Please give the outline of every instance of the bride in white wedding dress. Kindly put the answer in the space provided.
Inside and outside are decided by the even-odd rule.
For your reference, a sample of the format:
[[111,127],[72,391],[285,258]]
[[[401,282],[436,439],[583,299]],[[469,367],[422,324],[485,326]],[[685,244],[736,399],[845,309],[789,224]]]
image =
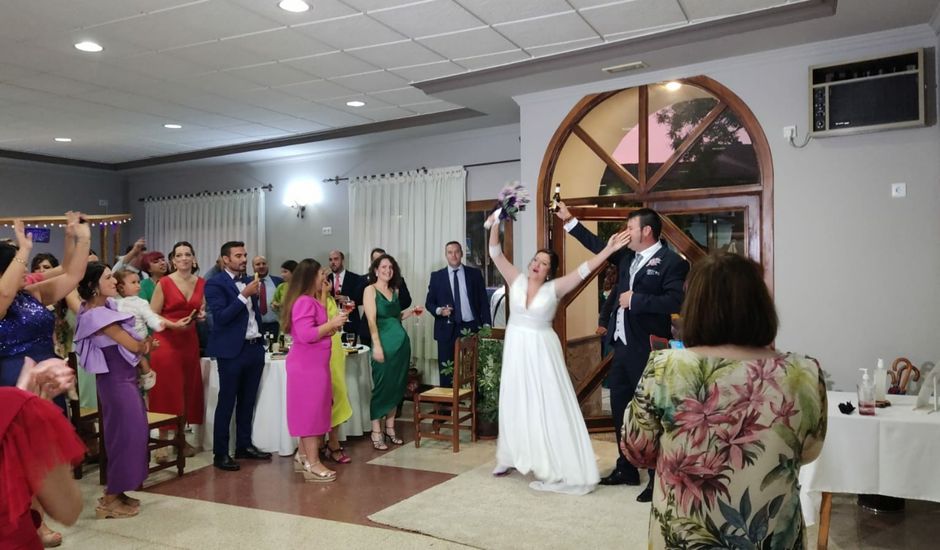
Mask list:
[[490,231],[489,252],[494,263],[509,285],[509,321],[505,332],[499,402],[499,430],[495,476],[504,475],[515,469],[524,474],[532,472],[538,481],[530,483],[532,489],[580,495],[592,492],[600,480],[595,457],[582,414],[568,373],[561,346],[552,324],[560,298],[572,290],[614,252],[629,243],[626,233],[613,234],[604,250],[580,265],[576,271],[554,280],[559,258],[550,250],[540,250],[530,262],[525,273],[521,273],[503,255],[499,241],[498,210],[485,222]]

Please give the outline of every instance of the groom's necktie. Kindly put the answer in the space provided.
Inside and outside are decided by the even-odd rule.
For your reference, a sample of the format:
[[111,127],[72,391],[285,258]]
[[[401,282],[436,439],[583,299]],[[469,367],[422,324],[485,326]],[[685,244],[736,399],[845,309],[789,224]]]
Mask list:
[[630,283],[630,290],[634,289],[633,288],[634,277],[639,269],[642,262],[642,254],[636,253],[634,258],[629,269]]
[[454,307],[455,323],[459,323],[463,320],[462,316],[461,299],[461,295],[459,283],[458,274],[459,269],[453,269],[453,285]]

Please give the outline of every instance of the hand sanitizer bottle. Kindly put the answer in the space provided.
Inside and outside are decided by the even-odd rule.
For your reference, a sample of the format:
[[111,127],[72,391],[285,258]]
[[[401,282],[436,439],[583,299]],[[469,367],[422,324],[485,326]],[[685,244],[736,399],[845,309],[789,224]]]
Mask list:
[[874,385],[869,376],[867,368],[861,368],[862,376],[861,382],[858,385],[858,389],[859,415],[875,415]]
[[887,373],[883,359],[879,357],[874,375],[874,396],[876,404],[886,404],[887,377]]

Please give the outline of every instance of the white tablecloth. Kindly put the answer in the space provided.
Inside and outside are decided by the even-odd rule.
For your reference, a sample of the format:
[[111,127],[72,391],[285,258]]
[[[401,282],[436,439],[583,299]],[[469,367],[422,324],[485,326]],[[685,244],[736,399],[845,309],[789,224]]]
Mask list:
[[[297,438],[291,437],[287,428],[286,409],[286,364],[283,356],[273,359],[268,353],[260,383],[252,429],[252,442],[258,449],[286,456],[292,455],[297,446]],[[351,435],[360,436],[371,430],[370,405],[372,384],[369,348],[365,348],[354,354],[346,355],[346,381],[350,404],[352,408],[352,417],[338,428],[341,442]],[[210,450],[212,446],[215,408],[218,400],[219,378],[215,360],[203,357],[202,364],[206,408],[205,423],[199,438],[204,449]],[[234,445],[234,415],[230,440]]]
[[936,466],[940,457],[940,413],[927,414],[913,411],[914,396],[888,395],[893,406],[876,410],[876,416],[860,416],[857,411],[850,415],[843,415],[838,408],[838,403],[850,401],[857,407],[857,395],[849,392],[828,392],[828,430],[823,450],[819,458],[800,470],[801,496],[804,516],[808,524],[816,523],[818,517],[821,492],[861,494],[872,494],[940,502],[940,472]]

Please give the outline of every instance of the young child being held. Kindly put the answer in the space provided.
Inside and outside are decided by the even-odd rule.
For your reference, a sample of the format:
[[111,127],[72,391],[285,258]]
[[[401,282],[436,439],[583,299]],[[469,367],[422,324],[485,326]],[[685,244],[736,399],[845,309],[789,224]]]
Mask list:
[[[139,274],[123,269],[115,272],[114,276],[117,281],[117,291],[120,297],[116,299],[118,310],[122,312],[131,313],[135,319],[135,331],[143,338],[148,337],[148,328],[155,332],[160,332],[168,327],[181,328],[191,323],[191,316],[185,317],[176,322],[170,321],[152,311],[148,302],[138,296],[141,287]],[[148,357],[141,357],[138,369],[141,389],[146,392],[154,386],[157,374],[151,369]]]

